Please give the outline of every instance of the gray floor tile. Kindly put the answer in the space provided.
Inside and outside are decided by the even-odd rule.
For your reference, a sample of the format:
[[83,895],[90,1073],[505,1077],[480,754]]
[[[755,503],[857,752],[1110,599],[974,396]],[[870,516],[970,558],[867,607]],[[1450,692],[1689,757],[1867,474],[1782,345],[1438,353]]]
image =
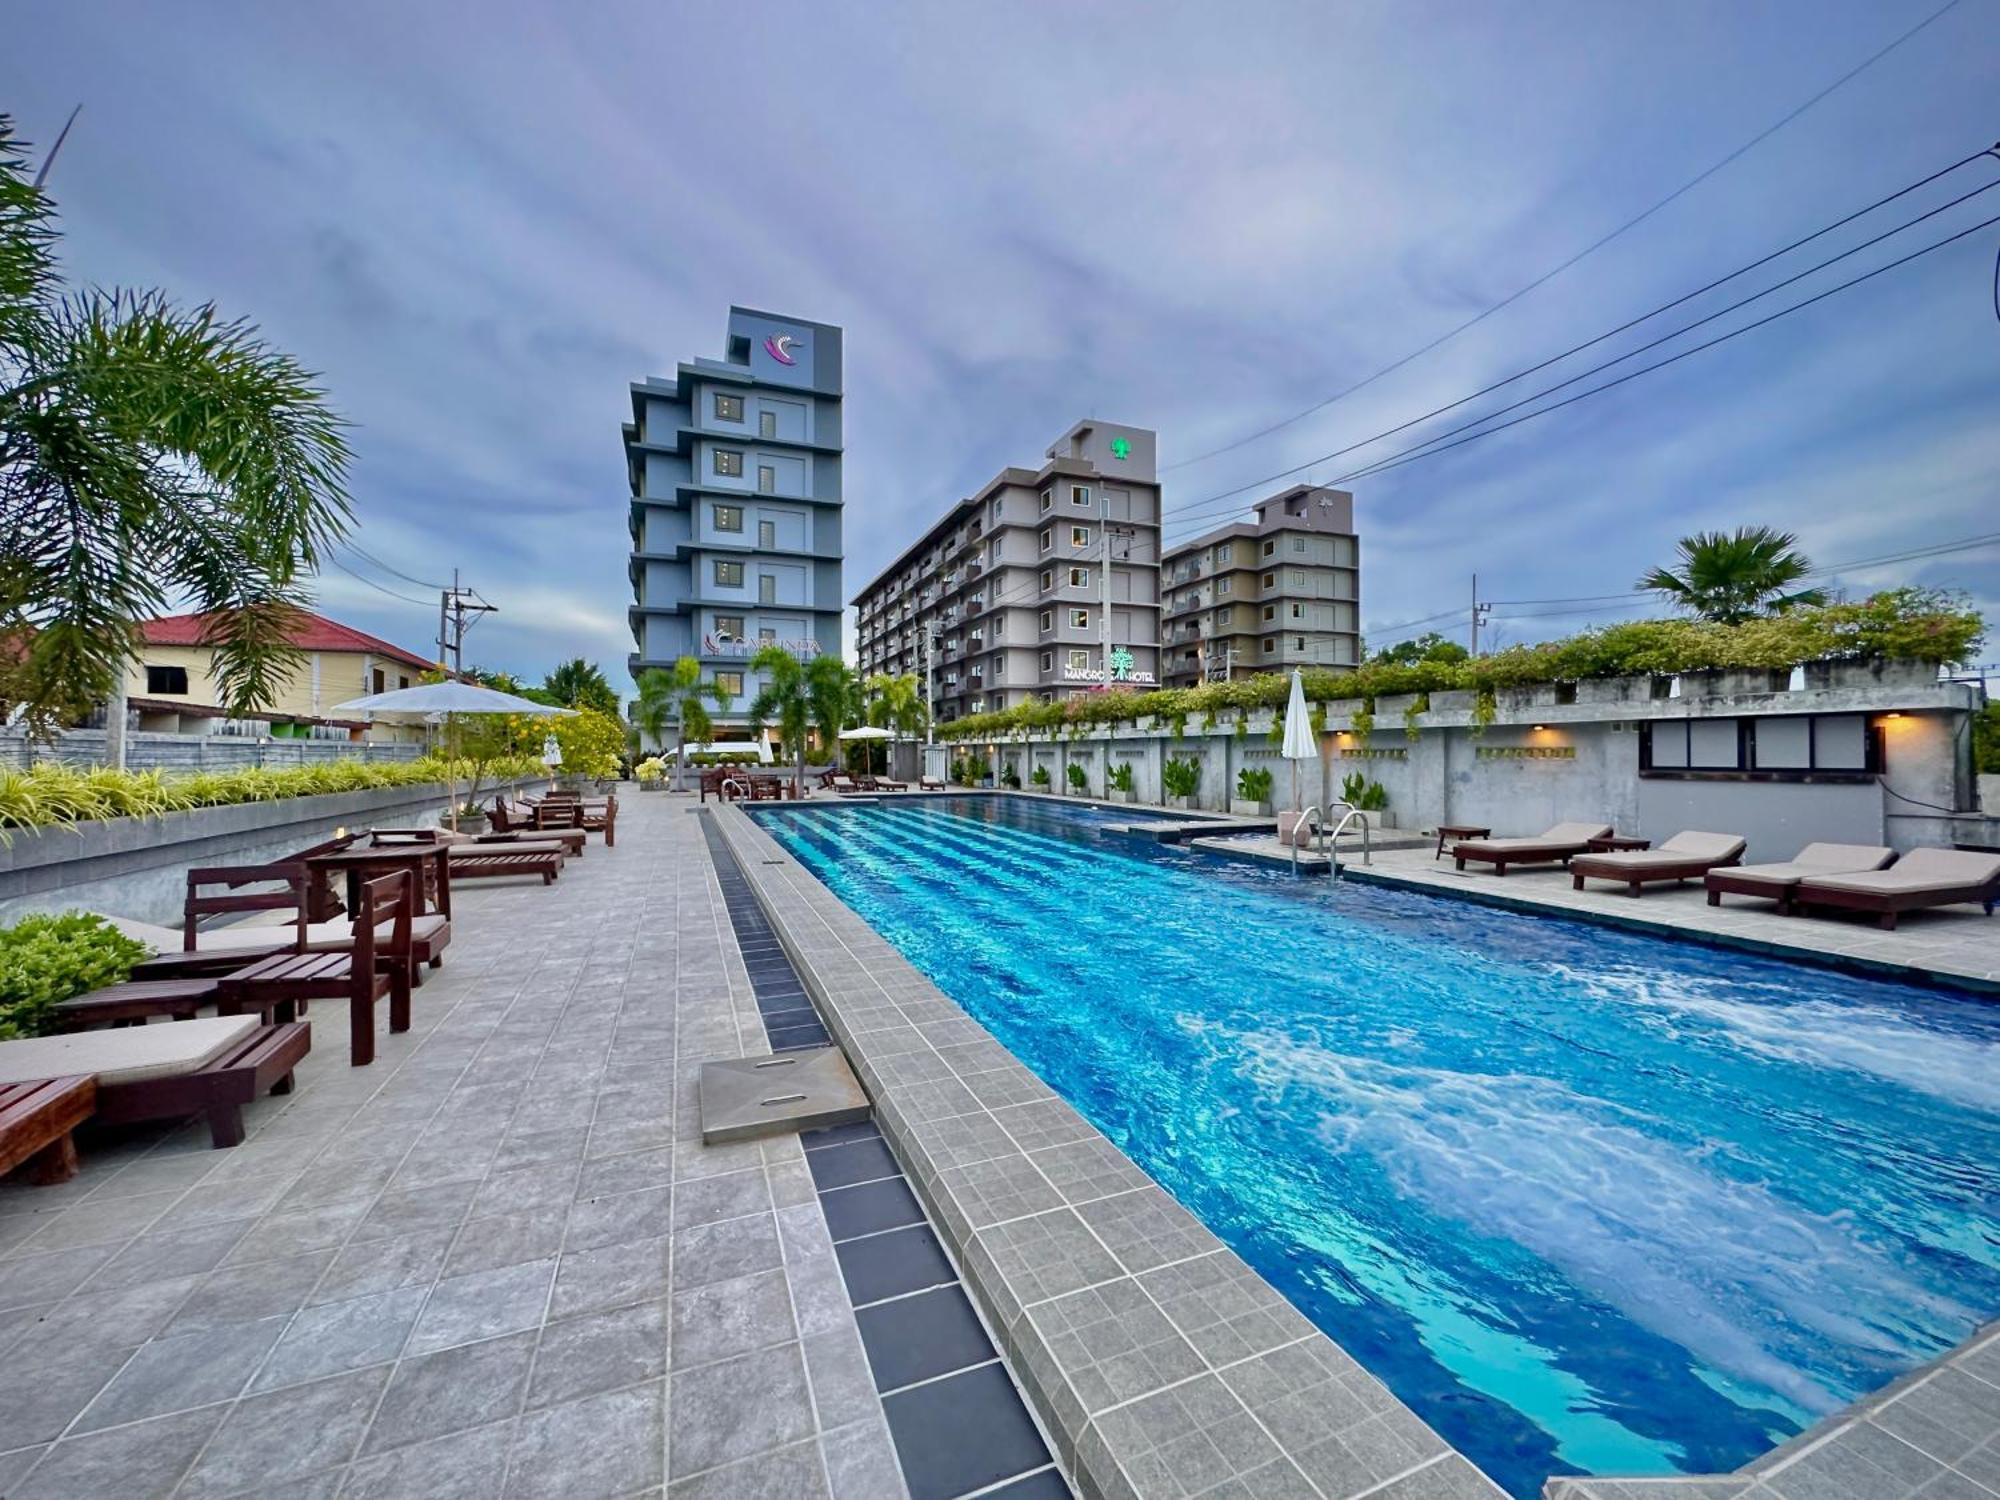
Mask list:
[[454,1348],[404,1361],[397,1366],[377,1416],[361,1447],[364,1456],[440,1435],[490,1423],[497,1414],[513,1414],[525,1389],[535,1339],[528,1333]]
[[412,1355],[512,1333],[539,1325],[548,1306],[549,1290],[558,1263],[553,1257],[442,1280],[434,1286],[408,1343]]
[[392,1360],[399,1356],[427,1296],[425,1287],[412,1287],[302,1310],[292,1322],[251,1384],[253,1390],[268,1390]]
[[666,1303],[656,1301],[551,1323],[543,1331],[535,1359],[528,1401],[530,1408],[560,1403],[653,1379],[666,1373],[669,1351],[669,1323]]
[[551,1315],[557,1319],[664,1297],[668,1290],[669,1241],[663,1238],[562,1255],[557,1273]]
[[276,1260],[261,1261],[241,1267],[224,1266],[202,1277],[175,1314],[168,1332],[178,1334],[248,1322],[293,1312],[312,1290],[334,1258],[334,1250],[327,1249]]
[[225,1400],[237,1396],[281,1334],[287,1320],[282,1316],[159,1339],[143,1345],[77,1420],[76,1431],[87,1432]]
[[664,1477],[664,1384],[656,1381],[530,1412],[521,1418],[516,1429],[505,1493],[512,1500],[595,1500],[658,1485]]
[[153,1231],[134,1239],[92,1276],[89,1283],[93,1293],[121,1290],[150,1281],[170,1279],[214,1269],[251,1227],[247,1221],[234,1220],[172,1232]]
[[223,1417],[223,1409],[216,1407],[173,1415],[55,1444],[19,1488],[8,1491],[8,1500],[108,1500],[166,1500]]
[[339,1252],[317,1288],[308,1296],[308,1306],[391,1290],[410,1285],[429,1285],[440,1273],[452,1240],[452,1231],[440,1229],[348,1246]]
[[677,1290],[777,1267],[782,1261],[774,1215],[765,1213],[706,1224],[675,1233],[673,1237],[674,1280]]
[[17,1353],[0,1364],[0,1436],[0,1443],[10,1446],[55,1440],[131,1358],[132,1348],[85,1344],[71,1348],[38,1349],[27,1356]]
[[709,1362],[798,1338],[785,1271],[777,1270],[677,1289],[671,1300],[672,1362],[676,1369]]
[[[668,1500],[823,1500],[829,1493],[817,1444],[807,1441],[675,1482],[667,1489]],[[854,1492],[857,1500],[891,1500],[901,1489],[879,1489]]]
[[490,1500],[501,1492],[515,1424],[512,1419],[406,1446],[354,1464],[341,1500]]
[[348,1373],[318,1382],[252,1396],[236,1404],[187,1477],[180,1494],[183,1500],[202,1500],[235,1495],[254,1486],[264,1491],[287,1488],[284,1481],[346,1462],[353,1455],[390,1373],[387,1366]]
[[673,1189],[663,1186],[624,1194],[579,1198],[571,1209],[565,1249],[578,1251],[658,1237],[673,1230]]
[[800,1346],[789,1344],[705,1366],[690,1374],[669,1378],[669,1448],[671,1476],[678,1477],[748,1457],[797,1441],[813,1433],[814,1419]]

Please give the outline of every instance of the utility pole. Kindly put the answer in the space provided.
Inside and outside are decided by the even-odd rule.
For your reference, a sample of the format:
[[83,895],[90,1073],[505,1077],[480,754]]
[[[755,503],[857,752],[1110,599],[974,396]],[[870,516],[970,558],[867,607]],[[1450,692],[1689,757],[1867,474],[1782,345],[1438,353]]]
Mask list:
[[1472,574],[1472,594],[1470,640],[1470,654],[1476,658],[1479,653],[1479,632],[1491,610],[1491,604],[1481,604],[1479,597],[1477,574]]
[[466,633],[481,615],[497,612],[497,608],[484,601],[476,590],[461,586],[459,569],[454,568],[452,587],[440,591],[440,614],[438,644],[438,659],[441,668],[449,659],[452,675],[463,675],[463,646]]

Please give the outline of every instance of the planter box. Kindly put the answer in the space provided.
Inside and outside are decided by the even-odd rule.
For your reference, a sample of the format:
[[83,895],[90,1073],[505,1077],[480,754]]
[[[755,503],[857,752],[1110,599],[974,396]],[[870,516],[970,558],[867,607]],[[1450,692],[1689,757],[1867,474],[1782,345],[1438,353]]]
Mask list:
[[1708,697],[1756,695],[1787,691],[1791,674],[1789,669],[1709,669],[1682,674],[1683,695]]
[[1195,810],[1197,805],[1197,799],[1191,796],[1169,796],[1165,798],[1166,806],[1178,810]]
[[1460,689],[1435,692],[1430,695],[1431,711],[1435,713],[1470,713],[1475,705],[1477,694],[1475,690]]
[[1271,813],[1271,804],[1267,801],[1254,801],[1237,798],[1232,798],[1229,803],[1229,809],[1232,814],[1239,817],[1250,817],[1265,816]]
[[1585,680],[1577,682],[1577,703],[1582,704],[1622,704],[1646,702],[1653,698],[1652,678],[1648,676],[1620,676]]
[[1806,663],[1804,667],[1805,685],[1809,688],[1842,688],[1911,689],[1933,687],[1938,680],[1938,669],[1932,664],[1918,661],[1870,658],[1854,660],[1836,660]]
[[1405,694],[1383,695],[1377,699],[1375,713],[1378,728],[1392,722],[1400,727],[1407,711],[1420,700],[1421,694]]
[[1136,804],[1139,800],[1139,795],[1136,790],[1125,790],[1111,787],[1106,794],[1109,801],[1124,804]]
[[1311,843],[1313,835],[1311,820],[1305,812],[1293,812],[1289,809],[1276,815],[1276,833],[1281,844],[1304,847]]

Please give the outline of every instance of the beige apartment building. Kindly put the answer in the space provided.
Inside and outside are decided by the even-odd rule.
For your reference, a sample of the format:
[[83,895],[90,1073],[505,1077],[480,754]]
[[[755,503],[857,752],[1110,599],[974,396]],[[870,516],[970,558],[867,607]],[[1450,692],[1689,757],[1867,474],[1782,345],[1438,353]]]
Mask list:
[[[959,501],[851,600],[857,610],[858,667],[864,673],[927,675],[934,716],[939,722],[974,713],[1112,687],[1148,688],[1159,684],[1160,497],[1154,432],[1141,428],[1084,420],[1053,443],[1039,468],[1005,468],[974,495]],[[1109,586],[1109,646],[1105,633],[1107,566]]]
[[1258,672],[1289,671],[1294,667],[1353,668],[1359,661],[1359,541],[1354,529],[1352,495],[1344,491],[1301,485],[1257,503],[1254,521],[1230,524],[1168,548],[1162,560],[1164,686],[1181,687]]

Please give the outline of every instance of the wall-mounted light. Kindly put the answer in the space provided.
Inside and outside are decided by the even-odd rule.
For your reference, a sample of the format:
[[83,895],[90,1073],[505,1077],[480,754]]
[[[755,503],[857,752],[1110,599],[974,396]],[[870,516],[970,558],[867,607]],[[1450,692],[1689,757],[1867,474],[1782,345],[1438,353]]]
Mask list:
[[1532,726],[1532,732],[1546,732],[1547,726],[1543,724],[1536,724]]
[[1903,718],[1902,711],[1891,711],[1882,716],[1887,720],[1893,720]]

